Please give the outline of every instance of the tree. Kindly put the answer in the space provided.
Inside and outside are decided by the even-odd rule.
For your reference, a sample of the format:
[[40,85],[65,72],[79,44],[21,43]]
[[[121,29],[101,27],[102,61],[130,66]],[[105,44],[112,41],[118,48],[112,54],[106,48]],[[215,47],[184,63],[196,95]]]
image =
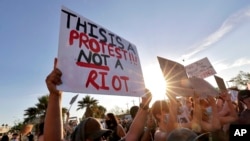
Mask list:
[[86,108],[84,115],[83,113],[83,119],[85,116],[85,118],[89,117],[93,117],[93,110],[91,109],[93,106],[98,104],[98,100],[94,99],[94,98],[89,96],[88,94],[87,96],[85,96],[82,100],[78,101],[78,106],[77,110],[78,110]]
[[[25,111],[24,116],[25,116],[24,121],[24,123],[32,123],[36,122],[35,120],[39,119],[40,121],[38,122],[44,121],[45,115],[46,115],[46,111],[48,106],[49,95],[44,95],[38,98],[38,102],[35,106],[27,108],[27,109],[23,111]],[[67,108],[62,108],[62,110],[65,109]]]
[[30,107],[25,110],[23,111],[25,111],[24,116],[26,116],[26,118],[24,118],[24,123],[30,122],[35,120],[35,118],[36,120],[38,116],[36,115],[40,115],[37,113],[39,113],[37,107]]
[[233,85],[236,87],[242,87],[240,86],[246,87],[248,82],[250,82],[250,73],[246,72],[240,71],[238,75],[235,77],[231,78],[229,82],[235,83]]
[[96,105],[98,104],[94,105],[91,107],[91,108],[93,112],[93,117],[97,118],[101,118],[105,117],[105,114],[107,110],[106,109],[106,108],[100,105]]

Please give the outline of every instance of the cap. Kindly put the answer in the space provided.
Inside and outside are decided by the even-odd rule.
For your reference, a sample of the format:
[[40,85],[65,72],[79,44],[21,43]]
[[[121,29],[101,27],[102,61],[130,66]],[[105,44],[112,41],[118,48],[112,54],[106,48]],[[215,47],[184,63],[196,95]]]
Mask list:
[[100,122],[96,119],[91,117],[89,117],[80,122],[74,131],[71,136],[71,140],[74,141],[84,141],[88,138],[94,140],[95,140],[104,136],[106,137],[110,135],[112,132],[112,131],[107,129],[103,129]]
[[86,137],[88,137],[94,139],[100,138],[100,137],[109,135],[112,131],[107,129],[103,129],[100,123],[97,119],[93,118],[89,117],[91,118],[87,118],[86,120],[85,127],[85,133]]
[[244,100],[246,98],[250,97],[250,90],[240,90],[238,94],[238,97],[240,101]]

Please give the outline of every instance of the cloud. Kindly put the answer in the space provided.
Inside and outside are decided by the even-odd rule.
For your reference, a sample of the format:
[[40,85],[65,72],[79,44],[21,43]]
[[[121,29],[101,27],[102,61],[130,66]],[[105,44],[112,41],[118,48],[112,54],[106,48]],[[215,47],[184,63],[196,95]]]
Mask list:
[[215,67],[217,71],[220,71],[232,68],[239,67],[246,65],[250,65],[250,59],[244,58],[240,58],[236,60],[232,63],[230,63],[226,64],[228,63],[219,62],[214,64]]
[[219,41],[226,35],[231,31],[232,31],[234,27],[235,27],[250,17],[250,7],[248,7],[246,8],[241,10],[227,18],[220,27],[219,29],[214,32],[206,38],[197,44],[196,44],[193,46],[192,51],[182,56],[185,60],[190,58],[194,55],[198,53]]

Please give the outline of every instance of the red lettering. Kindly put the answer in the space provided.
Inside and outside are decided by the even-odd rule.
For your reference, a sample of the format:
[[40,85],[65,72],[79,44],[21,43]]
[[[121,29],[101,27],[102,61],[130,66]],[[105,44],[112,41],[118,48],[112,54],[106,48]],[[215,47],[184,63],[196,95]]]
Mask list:
[[[115,90],[118,91],[121,89],[121,82],[118,76],[114,75],[116,76],[113,76],[112,81],[112,85]],[[118,85],[116,88],[115,83],[117,82],[118,84]],[[116,81],[116,80],[117,80],[117,81]]]
[[98,41],[94,39],[90,39],[89,42],[90,48],[93,52],[97,53],[100,52],[100,47]]
[[[73,45],[76,40],[79,44],[78,45],[80,49],[83,45],[88,49],[95,53],[100,53],[114,57],[117,57],[118,59],[125,58],[123,59],[127,60],[127,50],[124,50],[115,46],[111,44],[107,45],[107,43],[102,41],[99,41],[94,38],[89,38],[89,36],[83,32],[79,32],[76,30],[72,30],[70,31],[69,40],[69,45]],[[132,61],[131,56],[130,54],[130,61]]]
[[[128,91],[128,87],[127,82],[129,79],[129,77],[125,76],[118,76],[116,75],[112,76],[112,81],[111,83],[107,83],[106,80],[106,78],[108,74],[107,72],[98,72],[95,70],[91,70],[90,72],[85,86],[88,88],[91,85],[98,90],[101,89],[105,90],[109,90],[110,88],[111,87],[106,84],[111,84],[113,89],[116,91],[120,91],[121,89],[125,89],[126,91],[127,93]],[[96,82],[100,80],[101,80],[100,83]],[[101,77],[101,79],[98,79],[98,77]]]
[[96,71],[94,70],[92,70],[89,74],[86,85],[87,88],[91,83],[96,89],[99,89],[99,86],[95,81],[98,75]]
[[74,42],[74,39],[78,39],[79,37],[79,35],[77,31],[73,30],[71,30],[70,33],[69,39],[69,43],[71,46]]
[[123,57],[122,56],[120,52],[121,49],[119,48],[115,48],[115,51],[117,55],[116,57],[119,59]]
[[109,90],[109,88],[110,87],[106,86],[105,81],[105,77],[107,74],[107,72],[98,72],[101,74],[102,78],[102,84],[100,88],[105,90]]
[[120,77],[122,81],[123,79],[124,81],[126,92],[128,92],[127,80],[129,80],[129,77],[125,76],[122,76]]
[[84,44],[86,48],[90,49],[89,48],[88,43],[89,37],[88,39],[88,35],[86,35],[86,34],[82,32],[81,34],[80,32],[79,46],[80,49],[83,43]]
[[108,52],[110,56],[114,56],[114,52],[113,48],[114,48],[110,43],[108,46]]

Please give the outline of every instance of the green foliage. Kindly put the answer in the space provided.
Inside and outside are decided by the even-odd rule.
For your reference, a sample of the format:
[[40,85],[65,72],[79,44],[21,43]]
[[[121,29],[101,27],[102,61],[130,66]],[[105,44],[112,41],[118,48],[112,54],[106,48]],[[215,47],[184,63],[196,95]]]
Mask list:
[[[25,114],[24,112],[25,119],[24,117],[24,123],[32,123],[45,121],[44,120],[46,113],[46,112],[48,105],[49,95],[44,95],[38,98],[38,103],[34,104],[36,105],[32,107],[28,107],[25,111],[24,109]],[[67,112],[67,109],[66,108],[62,108],[63,115],[64,114],[66,110]],[[38,120],[40,121],[35,121]]]
[[238,75],[235,77],[233,77],[232,80],[231,78],[229,82],[235,83],[232,85],[236,86],[236,87],[241,85],[246,86],[249,81],[250,83],[250,73],[248,72],[246,72],[240,71]]
[[84,115],[83,113],[83,118],[90,117],[101,118],[105,116],[106,108],[100,105],[98,105],[98,100],[94,99],[94,98],[89,96],[88,94],[87,96],[85,96],[82,100],[78,101],[78,106],[77,110],[83,109],[86,108]]

